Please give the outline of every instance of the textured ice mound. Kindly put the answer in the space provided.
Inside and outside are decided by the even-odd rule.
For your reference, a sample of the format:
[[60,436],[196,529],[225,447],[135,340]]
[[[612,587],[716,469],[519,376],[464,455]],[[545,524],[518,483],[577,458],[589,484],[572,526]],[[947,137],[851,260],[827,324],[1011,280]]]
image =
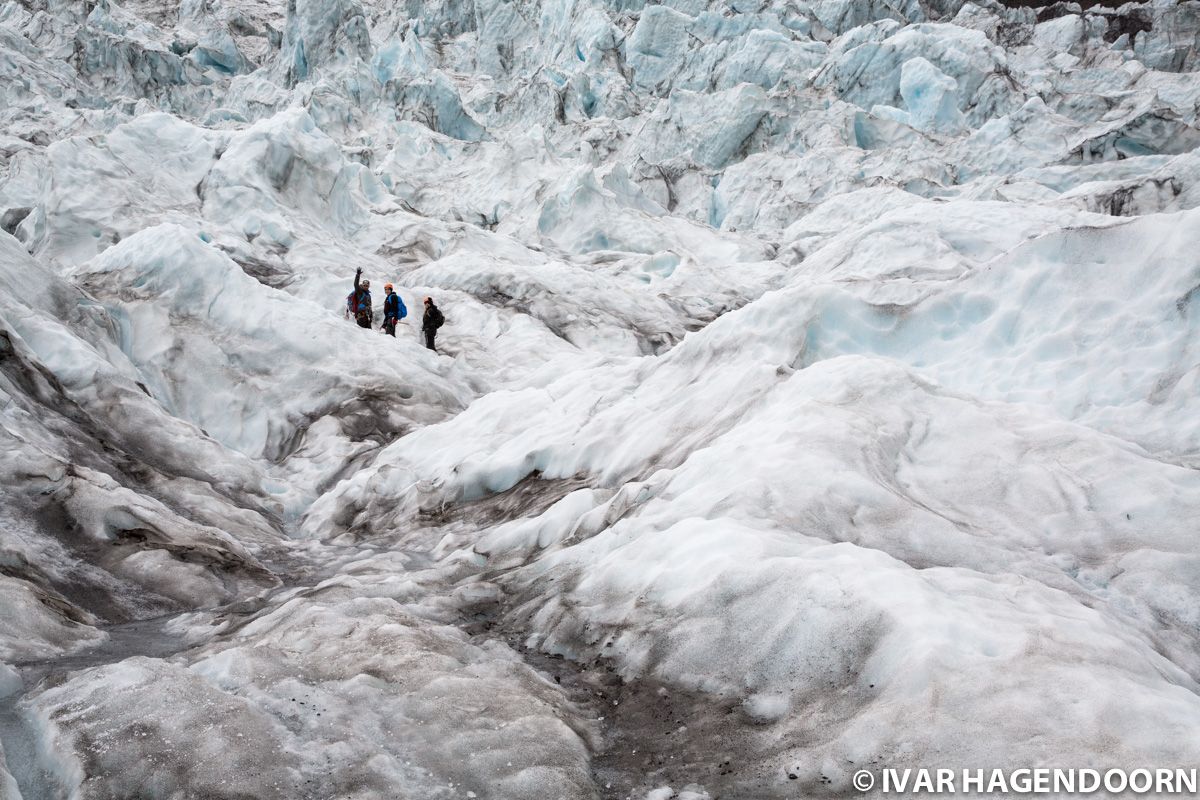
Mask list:
[[[857,2],[670,3],[318,0],[15,2],[0,11],[0,797],[784,798],[849,793],[855,769],[1195,764],[1199,692],[1200,346],[1200,3]],[[373,282],[377,329],[359,329],[343,313],[356,267]],[[410,309],[394,339],[377,330],[388,280]],[[419,333],[422,299],[433,295],[448,318],[431,353]]]

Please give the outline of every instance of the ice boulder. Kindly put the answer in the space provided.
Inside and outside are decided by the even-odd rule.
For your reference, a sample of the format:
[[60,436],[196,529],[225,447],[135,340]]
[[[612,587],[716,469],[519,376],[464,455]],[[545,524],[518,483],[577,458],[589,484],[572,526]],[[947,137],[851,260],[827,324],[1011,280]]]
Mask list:
[[279,57],[284,76],[289,85],[307,80],[315,69],[350,59],[370,61],[371,53],[370,35],[362,7],[357,0],[288,0],[286,23]]
[[876,106],[871,113],[887,117],[924,131],[946,134],[960,133],[965,127],[965,119],[959,107],[957,82],[923,57],[916,57],[904,63],[901,69],[900,92],[906,111],[900,111],[884,106]]
[[[840,97],[865,109],[878,105],[898,106],[905,100],[902,85],[905,65],[919,58],[958,83],[953,101],[973,128],[1019,106],[1023,99],[1018,89],[1005,79],[1007,60],[1005,52],[988,40],[984,33],[947,24],[928,23],[896,29],[877,27],[870,38],[865,39],[861,29],[849,33],[831,45],[830,53],[813,81],[819,86],[832,88]],[[910,93],[931,82],[944,83],[933,71],[917,62],[910,77]],[[935,108],[948,94],[948,85],[923,102],[932,102]]]
[[634,73],[634,85],[644,91],[662,91],[668,88],[670,80],[684,65],[689,46],[689,28],[693,22],[692,18],[663,5],[654,5],[646,8],[626,43],[626,58]]
[[752,136],[768,112],[768,97],[760,87],[752,84],[743,84],[734,88],[714,93],[695,93],[681,90],[674,93],[669,100],[661,102],[631,141],[643,160],[653,164],[672,164],[718,170],[746,156]]

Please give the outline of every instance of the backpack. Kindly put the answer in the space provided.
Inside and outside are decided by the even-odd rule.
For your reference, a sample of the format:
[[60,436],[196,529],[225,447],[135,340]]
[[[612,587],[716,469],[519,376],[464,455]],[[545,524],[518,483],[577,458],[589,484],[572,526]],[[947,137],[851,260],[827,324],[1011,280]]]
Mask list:
[[348,310],[355,319],[359,321],[370,321],[371,317],[371,298],[369,290],[359,290],[350,292],[347,298],[347,306]]
[[441,328],[445,321],[444,314],[436,306],[432,308],[431,319],[434,328],[436,329]]
[[394,293],[385,299],[384,309],[386,318],[390,314],[393,319],[397,320],[404,319],[407,315],[407,310],[403,302],[398,293]]

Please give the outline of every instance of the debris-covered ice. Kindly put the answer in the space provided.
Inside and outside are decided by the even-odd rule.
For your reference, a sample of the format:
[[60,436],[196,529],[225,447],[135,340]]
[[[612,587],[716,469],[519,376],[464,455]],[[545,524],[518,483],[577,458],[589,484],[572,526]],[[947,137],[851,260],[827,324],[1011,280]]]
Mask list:
[[[208,2],[8,0],[0,19],[0,798],[779,798],[850,795],[858,768],[1194,766],[1200,725],[1200,3],[852,2],[714,2],[269,0]],[[344,315],[355,268],[372,281],[377,329],[362,330]],[[394,282],[410,313],[393,338],[380,333],[384,282]],[[419,332],[426,295],[447,315],[432,353]]]

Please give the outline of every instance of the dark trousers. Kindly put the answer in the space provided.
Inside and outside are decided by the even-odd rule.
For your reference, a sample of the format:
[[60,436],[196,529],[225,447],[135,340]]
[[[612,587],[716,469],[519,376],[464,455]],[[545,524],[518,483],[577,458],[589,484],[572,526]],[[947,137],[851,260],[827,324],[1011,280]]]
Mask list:
[[359,327],[368,329],[371,327],[371,323],[370,319],[364,316],[359,316],[356,321]]
[[436,352],[435,343],[436,329],[424,329],[425,342],[427,348]]
[[395,337],[396,320],[391,319],[387,319],[384,323],[384,332],[389,335]]

